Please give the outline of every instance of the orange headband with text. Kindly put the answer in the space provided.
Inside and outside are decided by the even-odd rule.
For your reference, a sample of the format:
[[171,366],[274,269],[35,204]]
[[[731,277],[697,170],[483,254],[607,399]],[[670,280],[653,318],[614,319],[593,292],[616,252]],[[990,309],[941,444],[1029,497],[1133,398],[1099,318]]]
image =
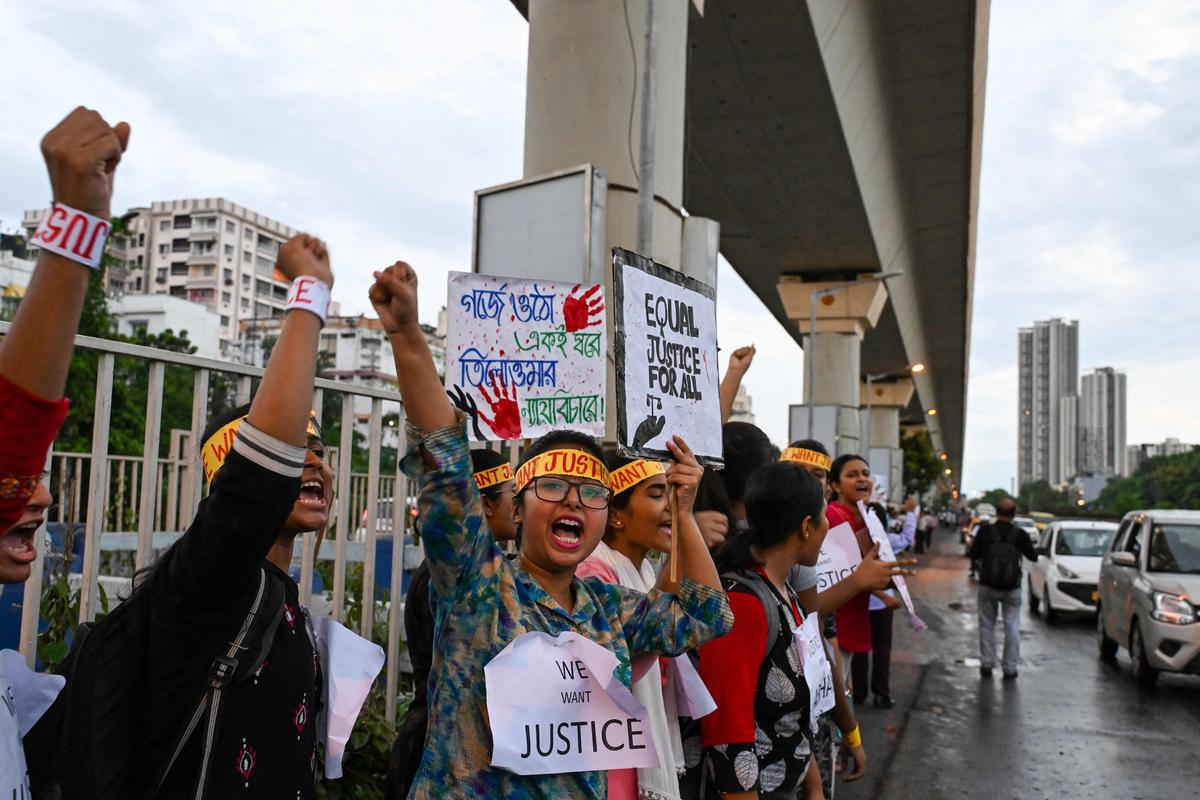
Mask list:
[[635,486],[642,481],[655,475],[664,474],[666,470],[662,462],[644,459],[638,459],[611,472],[609,479],[609,486],[615,496]]
[[[201,455],[202,465],[206,480],[210,484],[217,471],[221,468],[232,447],[237,431],[242,423],[247,417],[243,416],[232,421],[219,429],[205,441],[201,448]],[[307,434],[313,437],[322,438],[322,434],[314,418],[310,417],[307,428]]]
[[513,479],[513,474],[511,466],[506,463],[498,466],[473,473],[478,489],[483,491],[489,488]]
[[530,459],[517,470],[515,478],[516,491],[520,492],[535,478],[546,475],[572,476],[590,479],[608,485],[609,474],[604,464],[589,453],[580,450],[568,449],[558,449],[545,452]]
[[833,459],[829,456],[809,449],[795,448],[786,448],[781,455],[781,460],[791,462],[812,466],[823,469],[827,471],[831,469]]

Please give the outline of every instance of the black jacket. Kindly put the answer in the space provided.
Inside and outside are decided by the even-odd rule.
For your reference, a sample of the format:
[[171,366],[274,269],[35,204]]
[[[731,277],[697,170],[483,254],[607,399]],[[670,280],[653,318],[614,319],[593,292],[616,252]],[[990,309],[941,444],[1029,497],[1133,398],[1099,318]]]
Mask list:
[[1036,561],[1037,555],[1032,541],[1026,531],[1007,520],[1000,519],[992,523],[979,526],[969,552],[973,569],[978,570],[999,532],[1015,545],[1022,555],[1030,561]]

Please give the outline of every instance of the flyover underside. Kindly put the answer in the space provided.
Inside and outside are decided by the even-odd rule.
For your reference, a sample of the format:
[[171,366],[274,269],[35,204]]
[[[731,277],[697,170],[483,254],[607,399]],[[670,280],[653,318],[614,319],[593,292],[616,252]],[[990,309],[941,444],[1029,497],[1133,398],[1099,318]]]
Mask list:
[[962,452],[973,260],[973,238],[986,31],[976,26],[988,7],[973,0],[913,2],[785,2],[781,0],[706,0],[704,16],[692,15],[689,30],[685,204],[689,211],[722,221],[721,251],[770,311],[799,340],[799,328],[786,316],[775,286],[781,276],[796,275],[815,280],[844,279],[882,270],[903,270],[904,276],[889,282],[891,300],[876,330],[865,336],[862,361],[863,373],[893,372],[916,360],[929,366],[918,382],[920,405],[909,408],[906,418],[922,419],[923,409],[938,408],[938,417],[929,421],[936,445],[946,450],[957,475]]

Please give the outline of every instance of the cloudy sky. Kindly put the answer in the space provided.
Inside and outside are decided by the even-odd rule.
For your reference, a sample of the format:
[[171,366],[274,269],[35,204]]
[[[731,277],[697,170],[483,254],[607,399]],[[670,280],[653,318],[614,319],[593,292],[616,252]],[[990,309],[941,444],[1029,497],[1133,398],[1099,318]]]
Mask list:
[[[421,271],[423,312],[430,320],[444,301],[446,270],[469,268],[473,191],[521,177],[527,25],[505,0],[355,3],[353,15],[313,2],[103,3],[0,0],[5,32],[0,68],[8,109],[0,133],[0,229],[16,228],[22,211],[50,199],[36,142],[71,106],[82,103],[134,125],[130,154],[119,170],[116,208],[181,197],[222,196],[292,225],[317,232],[330,242],[339,276],[334,295],[347,311],[363,311],[371,270],[403,256]],[[1123,367],[1129,374],[1129,441],[1155,441],[1170,435],[1200,442],[1200,317],[1192,309],[1200,295],[1197,212],[1200,206],[1200,14],[1188,3],[1007,0],[993,3],[964,484],[968,490],[1007,486],[1015,465],[1016,327],[1056,315],[1081,321],[1081,365]],[[778,442],[786,437],[786,405],[798,401],[802,354],[778,325],[764,325],[757,301],[726,265],[720,274],[719,324],[724,347],[754,342],[760,355],[746,381],[761,425]]]

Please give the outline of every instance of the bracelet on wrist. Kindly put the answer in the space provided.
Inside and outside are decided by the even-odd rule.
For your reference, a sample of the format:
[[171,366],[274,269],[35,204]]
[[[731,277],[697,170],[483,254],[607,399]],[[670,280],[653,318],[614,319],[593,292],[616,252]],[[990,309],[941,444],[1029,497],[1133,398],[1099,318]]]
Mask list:
[[858,724],[848,733],[843,735],[843,743],[848,747],[852,749],[861,746],[861,734]]
[[111,230],[111,225],[108,221],[55,201],[31,238],[31,243],[42,249],[84,265],[94,270],[100,267],[106,242]]
[[285,307],[285,312],[294,309],[299,309],[307,311],[317,316],[324,326],[330,301],[331,291],[327,284],[315,277],[309,276],[300,276],[293,280]]

